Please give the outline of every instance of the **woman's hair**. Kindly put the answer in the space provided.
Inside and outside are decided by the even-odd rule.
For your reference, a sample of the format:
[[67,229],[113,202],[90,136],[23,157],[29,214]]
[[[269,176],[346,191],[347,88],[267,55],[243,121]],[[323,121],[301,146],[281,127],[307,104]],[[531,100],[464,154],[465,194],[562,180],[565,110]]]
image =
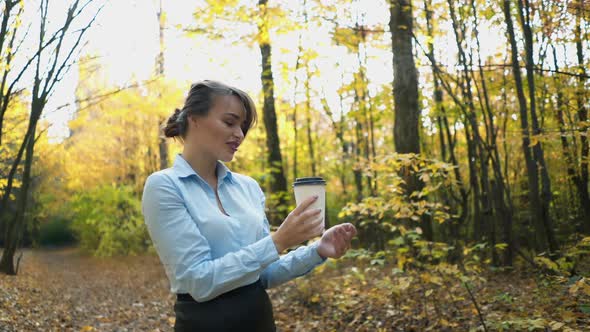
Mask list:
[[254,103],[247,93],[239,89],[217,81],[208,80],[205,80],[192,84],[189,92],[186,98],[182,109],[175,109],[174,113],[169,117],[166,124],[163,129],[165,137],[181,138],[185,138],[188,126],[188,116],[206,116],[213,106],[216,97],[233,95],[239,98],[244,107],[246,117],[242,127],[244,137],[257,120],[257,115]]

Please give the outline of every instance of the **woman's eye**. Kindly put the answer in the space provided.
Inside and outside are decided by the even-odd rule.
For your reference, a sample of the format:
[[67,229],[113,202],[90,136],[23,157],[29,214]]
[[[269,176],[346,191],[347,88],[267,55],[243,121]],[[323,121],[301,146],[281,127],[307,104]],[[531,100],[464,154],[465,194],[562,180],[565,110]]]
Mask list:
[[225,124],[231,127],[233,124],[230,122],[225,121]]

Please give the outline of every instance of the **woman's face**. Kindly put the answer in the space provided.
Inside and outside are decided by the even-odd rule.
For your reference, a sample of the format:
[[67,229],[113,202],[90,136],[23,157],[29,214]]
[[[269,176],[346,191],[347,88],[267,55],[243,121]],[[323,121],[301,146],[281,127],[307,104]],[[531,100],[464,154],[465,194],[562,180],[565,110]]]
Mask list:
[[211,108],[206,116],[194,116],[190,117],[188,139],[191,145],[199,147],[200,152],[204,153],[224,162],[228,162],[232,160],[234,155],[244,138],[242,126],[246,116],[244,106],[238,97],[232,95],[214,97],[213,107]]

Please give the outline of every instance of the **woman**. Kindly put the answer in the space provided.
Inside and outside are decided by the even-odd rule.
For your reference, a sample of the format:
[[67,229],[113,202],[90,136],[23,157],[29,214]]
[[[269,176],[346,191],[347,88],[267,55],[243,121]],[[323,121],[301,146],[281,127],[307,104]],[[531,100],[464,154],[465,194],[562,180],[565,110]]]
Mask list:
[[[230,162],[256,119],[256,110],[251,98],[243,91],[218,82],[206,80],[192,85],[182,110],[175,110],[163,131],[167,137],[179,138],[183,145],[183,152],[176,155],[173,166],[150,175],[146,180],[142,200],[142,209],[148,231],[168,277],[171,291],[178,294],[174,309],[176,316],[175,331],[276,331],[272,307],[266,290],[309,272],[328,258],[339,258],[345,253],[356,233],[354,226],[348,223],[335,226],[324,232],[321,209],[307,209],[318,197],[309,198],[293,210],[274,233],[270,234],[268,221],[264,213],[265,196],[257,182],[248,176],[232,172],[223,162]],[[280,257],[283,251],[320,235],[320,240],[298,248]]]

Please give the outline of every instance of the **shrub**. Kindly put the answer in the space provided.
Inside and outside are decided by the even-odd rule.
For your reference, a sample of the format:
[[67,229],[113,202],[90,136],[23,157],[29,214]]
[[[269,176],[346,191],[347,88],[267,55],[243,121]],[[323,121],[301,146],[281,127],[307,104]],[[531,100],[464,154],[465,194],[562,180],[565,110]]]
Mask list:
[[141,202],[134,194],[132,188],[128,186],[105,185],[73,197],[69,207],[72,214],[72,227],[82,248],[98,256],[108,256],[133,254],[145,251],[149,245],[149,237],[141,213]]

